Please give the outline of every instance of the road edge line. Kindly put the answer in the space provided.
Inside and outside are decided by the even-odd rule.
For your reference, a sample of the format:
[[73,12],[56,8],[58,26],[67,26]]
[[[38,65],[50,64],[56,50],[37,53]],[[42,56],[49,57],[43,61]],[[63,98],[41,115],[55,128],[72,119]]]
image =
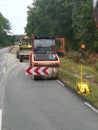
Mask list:
[[85,105],[87,106],[92,110],[98,114],[98,110],[89,103],[88,102],[84,102]]
[[64,84],[60,81],[60,80],[56,80],[60,85],[64,87],[66,85]]
[[0,130],[2,130],[2,113],[3,113],[2,109],[0,109]]
[[4,66],[3,71],[4,75],[5,74],[6,68]]
[[[87,100],[83,97],[77,93],[72,89],[70,87],[70,91],[71,89],[73,93],[74,92],[77,96],[78,95],[85,105],[89,107],[92,111],[98,114],[98,109],[94,106],[90,104],[92,103],[87,102]],[[56,80],[60,85],[64,87],[65,86],[67,85],[65,84],[61,81],[60,80]]]

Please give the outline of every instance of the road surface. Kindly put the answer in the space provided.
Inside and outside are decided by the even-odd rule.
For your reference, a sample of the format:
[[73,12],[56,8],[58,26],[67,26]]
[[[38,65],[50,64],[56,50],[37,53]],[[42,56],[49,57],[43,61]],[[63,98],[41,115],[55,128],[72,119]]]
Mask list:
[[0,89],[0,108],[1,112],[0,119],[1,117],[0,122],[2,129],[3,130],[98,130],[98,114],[91,110],[88,106],[73,93],[65,87],[61,85],[56,81],[58,80],[41,80],[35,81],[30,77],[25,74],[25,69],[28,65],[27,61],[20,63],[19,62],[16,58],[16,56],[9,53],[7,53],[7,49],[2,49],[4,50],[0,50],[0,55],[1,53],[0,60],[0,82],[1,80]]

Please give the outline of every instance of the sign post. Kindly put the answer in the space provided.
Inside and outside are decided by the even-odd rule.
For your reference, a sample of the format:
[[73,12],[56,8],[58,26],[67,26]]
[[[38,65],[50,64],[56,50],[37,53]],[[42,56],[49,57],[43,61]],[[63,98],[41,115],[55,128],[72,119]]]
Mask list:
[[81,63],[80,70],[80,82],[77,82],[76,85],[76,89],[78,93],[85,94],[90,94],[89,86],[88,83],[84,82],[83,81],[83,67]]
[[89,86],[88,83],[84,82],[83,81],[83,65],[82,64],[84,63],[85,55],[85,50],[86,46],[83,42],[81,45],[81,52],[82,62],[80,66],[80,82],[77,82],[76,85],[76,89],[78,93],[85,94],[90,94]]
[[85,54],[85,50],[86,46],[85,43],[82,43],[81,46],[81,55],[82,61],[84,64]]

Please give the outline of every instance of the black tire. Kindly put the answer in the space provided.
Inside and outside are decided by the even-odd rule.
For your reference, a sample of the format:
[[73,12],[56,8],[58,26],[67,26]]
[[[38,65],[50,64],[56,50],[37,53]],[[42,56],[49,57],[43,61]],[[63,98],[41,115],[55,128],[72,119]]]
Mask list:
[[38,75],[33,75],[33,80],[38,80],[39,79]]
[[19,55],[19,61],[22,62],[23,62],[23,56],[21,55]]

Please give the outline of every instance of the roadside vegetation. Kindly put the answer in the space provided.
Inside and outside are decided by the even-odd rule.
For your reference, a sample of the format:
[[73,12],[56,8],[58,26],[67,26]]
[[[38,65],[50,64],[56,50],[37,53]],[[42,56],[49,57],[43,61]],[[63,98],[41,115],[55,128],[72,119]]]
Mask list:
[[[75,52],[74,52],[72,58],[71,56],[69,57],[70,54],[67,54],[67,56],[60,58],[61,62],[60,72],[59,75],[60,79],[73,89],[76,91],[77,91],[76,88],[76,82],[80,82],[80,67],[81,63],[79,59],[79,57],[77,63],[76,61],[76,55],[74,55]],[[98,107],[98,61],[95,63],[92,62],[92,65],[90,62],[91,59],[87,58],[86,60],[85,58],[85,63],[83,65],[83,82],[87,82],[89,86],[90,92],[90,94],[88,95],[83,94],[82,96],[83,96],[90,102],[95,106]],[[79,56],[78,55],[76,51],[77,57]],[[97,61],[98,56],[96,59]]]
[[16,41],[17,42],[18,41],[19,42],[21,35],[12,35],[11,32],[11,24],[9,20],[3,16],[4,15],[0,13],[0,48],[3,47],[9,46],[10,45],[14,45]]
[[31,35],[32,33],[35,35],[47,36],[64,37],[66,41],[66,47],[69,51],[69,49],[78,50],[81,44],[81,43],[85,43],[89,51],[90,50],[98,51],[98,27],[97,29],[93,19],[93,9],[92,0],[69,0],[34,0],[34,1],[31,6],[28,7],[28,9],[27,16],[28,14],[27,21],[27,26],[26,24],[25,30],[26,34]]
[[8,34],[11,28],[11,26],[9,20],[7,19],[0,13],[0,47],[8,46],[9,42],[10,44],[11,38]]

